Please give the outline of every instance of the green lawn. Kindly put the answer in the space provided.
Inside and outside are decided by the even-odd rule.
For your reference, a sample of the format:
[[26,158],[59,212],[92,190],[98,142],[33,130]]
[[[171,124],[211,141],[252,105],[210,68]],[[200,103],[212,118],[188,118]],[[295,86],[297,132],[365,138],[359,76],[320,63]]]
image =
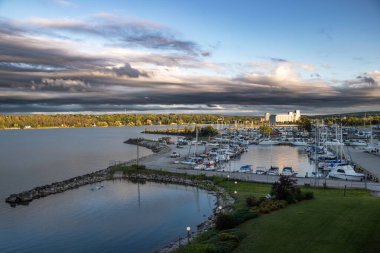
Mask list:
[[[181,253],[206,252],[230,252],[233,248],[235,253],[270,252],[292,253],[297,252],[337,253],[342,252],[346,253],[361,252],[376,253],[380,252],[380,198],[373,196],[365,190],[347,190],[344,197],[344,189],[303,188],[302,191],[313,191],[315,198],[311,200],[305,200],[295,204],[288,205],[286,208],[245,221],[233,229],[222,231],[211,230],[201,235],[190,244],[176,251]],[[270,192],[271,185],[249,182],[237,182],[220,178],[213,178],[214,183],[225,188],[231,195],[235,196],[236,201],[233,207],[236,213],[242,214],[237,210],[247,210],[244,212],[251,212],[246,206],[246,197],[253,196],[260,198]],[[129,173],[136,172],[143,173],[168,174],[168,172],[162,172],[147,170],[143,170],[131,167],[115,167],[115,170],[122,170]],[[200,176],[196,178],[204,178]]]
[[[364,190],[347,190],[345,198],[343,190],[333,189],[326,189],[305,188],[301,190],[313,191],[316,199],[305,201],[291,205],[286,208],[245,222],[237,228],[247,235],[233,252],[293,252],[346,252],[380,252],[380,198],[374,197]],[[234,190],[238,191],[237,207],[245,206],[245,198],[250,195],[262,196],[269,192],[270,185],[240,182],[236,184],[232,181],[219,183],[233,194]]]

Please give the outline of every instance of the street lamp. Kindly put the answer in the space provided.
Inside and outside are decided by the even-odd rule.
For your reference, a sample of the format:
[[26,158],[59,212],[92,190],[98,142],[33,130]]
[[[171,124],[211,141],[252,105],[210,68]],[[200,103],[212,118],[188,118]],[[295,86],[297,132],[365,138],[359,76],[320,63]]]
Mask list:
[[188,225],[186,229],[187,231],[187,235],[188,245],[190,242],[190,235],[191,227],[189,226]]
[[229,180],[230,176],[231,175],[227,175],[227,179]]
[[235,189],[234,194],[237,194],[237,191]]
[[219,206],[218,208],[221,213],[222,210],[222,206]]
[[235,181],[235,186],[237,183],[237,181]]

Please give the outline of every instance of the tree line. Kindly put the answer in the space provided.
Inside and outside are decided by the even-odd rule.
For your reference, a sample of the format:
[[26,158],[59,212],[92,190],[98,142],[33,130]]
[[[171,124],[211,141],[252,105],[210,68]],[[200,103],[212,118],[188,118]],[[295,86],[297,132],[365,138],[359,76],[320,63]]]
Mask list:
[[232,124],[236,123],[243,124],[258,124],[259,120],[259,117],[251,116],[225,116],[210,114],[108,114],[96,115],[74,114],[60,114],[54,115],[34,114],[32,115],[0,115],[0,129],[15,128],[42,128],[57,127],[61,128],[70,127],[105,127],[128,126],[161,125],[165,125],[176,124],[180,125],[195,124]]
[[[61,128],[70,127],[105,127],[128,126],[168,125],[175,124],[181,125],[196,124],[239,124],[239,126],[264,125],[259,116],[225,116],[213,114],[107,114],[97,115],[75,114],[59,114],[55,115],[37,114],[31,115],[0,115],[0,129],[19,128],[42,128],[57,127]],[[303,116],[298,123],[301,129],[311,130],[311,126],[317,119],[320,123],[323,118],[325,124],[340,124],[347,126],[380,125],[380,113],[376,115],[356,116]]]

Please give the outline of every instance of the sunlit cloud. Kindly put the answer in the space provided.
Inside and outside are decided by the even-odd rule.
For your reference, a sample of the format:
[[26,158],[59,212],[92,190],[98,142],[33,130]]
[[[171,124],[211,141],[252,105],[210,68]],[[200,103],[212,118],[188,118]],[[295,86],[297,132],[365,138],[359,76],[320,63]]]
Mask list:
[[333,108],[337,111],[344,107],[355,106],[359,108],[380,106],[379,94],[380,71],[369,70],[365,73],[353,73],[354,78],[330,80],[318,73],[329,66],[316,66],[310,63],[274,57],[233,64],[212,61],[212,54],[199,43],[184,39],[180,34],[165,26],[149,21],[129,20],[107,13],[99,13],[83,19],[52,19],[32,18],[18,21],[0,20],[0,101],[2,112],[26,112],[93,111],[112,112],[126,109],[139,112],[156,112],[171,111],[184,112],[193,111],[203,113],[213,112],[226,114],[231,113],[241,114],[260,113],[264,110],[279,108],[285,109],[300,108],[311,111]]

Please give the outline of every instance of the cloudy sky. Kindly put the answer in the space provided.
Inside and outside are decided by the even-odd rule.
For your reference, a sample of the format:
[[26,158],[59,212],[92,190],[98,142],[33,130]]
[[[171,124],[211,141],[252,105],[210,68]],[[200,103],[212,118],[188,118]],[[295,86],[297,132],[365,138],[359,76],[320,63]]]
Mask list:
[[277,112],[299,109],[306,113],[330,113],[380,110],[380,0],[265,0],[258,1],[226,0],[142,0],[136,1],[16,0],[0,0],[0,113],[65,112],[109,112],[190,113],[209,113],[259,115],[266,111]]

